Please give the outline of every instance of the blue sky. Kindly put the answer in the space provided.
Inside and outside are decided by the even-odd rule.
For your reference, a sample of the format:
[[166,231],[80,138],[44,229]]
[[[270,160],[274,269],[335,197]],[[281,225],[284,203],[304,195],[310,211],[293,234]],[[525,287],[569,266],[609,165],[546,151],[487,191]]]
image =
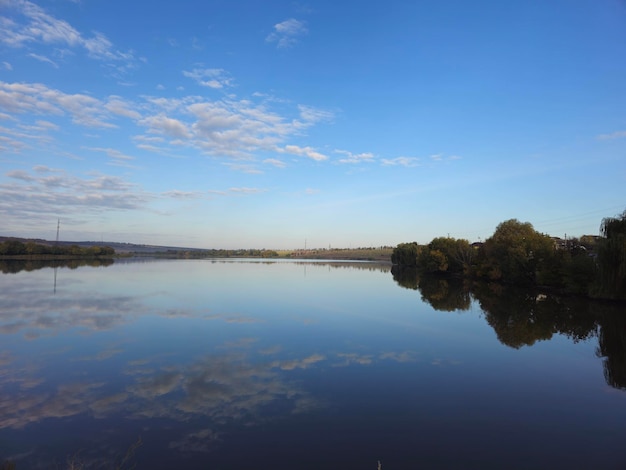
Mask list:
[[408,241],[427,242],[441,234],[475,241],[490,236],[498,223],[511,218],[531,222],[537,230],[555,236],[597,234],[601,219],[621,213],[626,207],[626,2],[615,0],[514,0],[326,1],[240,1],[0,0],[0,234],[55,239],[58,218],[64,240],[97,240],[212,248],[289,248],[310,247],[346,247],[392,245]]

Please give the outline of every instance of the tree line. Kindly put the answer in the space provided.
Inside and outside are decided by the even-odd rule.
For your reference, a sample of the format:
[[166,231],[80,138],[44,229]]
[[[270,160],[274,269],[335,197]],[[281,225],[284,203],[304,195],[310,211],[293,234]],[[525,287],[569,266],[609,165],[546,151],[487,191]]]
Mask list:
[[537,232],[529,222],[521,222],[516,219],[510,219],[499,224],[492,236],[483,243],[471,244],[466,240],[447,237],[437,237],[424,246],[415,242],[399,244],[392,252],[393,265],[414,267],[422,274],[432,274],[479,279],[520,286],[543,286],[555,288],[565,292],[600,298],[626,300],[626,210],[621,215],[603,219],[600,229],[600,236],[575,238],[560,242],[545,234]]
[[0,243],[0,256],[58,256],[81,257],[110,257],[115,255],[115,250],[108,246],[97,246],[81,247],[77,245],[49,245],[32,242],[23,242],[16,240],[8,240]]

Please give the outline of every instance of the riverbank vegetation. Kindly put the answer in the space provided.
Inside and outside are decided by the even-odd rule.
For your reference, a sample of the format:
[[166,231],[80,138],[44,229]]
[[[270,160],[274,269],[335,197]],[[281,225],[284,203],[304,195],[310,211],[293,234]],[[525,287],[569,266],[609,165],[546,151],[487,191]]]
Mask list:
[[115,250],[107,246],[95,246],[83,247],[76,245],[50,245],[37,243],[30,241],[25,243],[18,240],[6,240],[0,244],[0,257],[23,258],[36,257],[40,259],[51,258],[90,258],[111,257],[115,255]]
[[389,263],[393,247],[358,247],[360,248],[343,249],[339,248],[335,249],[318,248],[314,249],[286,250],[254,249],[198,249],[190,250],[182,249],[178,250],[172,249],[161,251],[145,253],[129,253],[128,255],[137,256],[184,259],[227,258],[276,258],[299,259],[344,260],[380,261]]
[[415,242],[399,244],[392,252],[392,263],[397,266],[412,267],[422,274],[469,278],[520,286],[540,286],[552,288],[562,292],[606,299],[626,300],[626,210],[621,215],[603,219],[600,229],[600,237],[586,236],[564,240],[554,238],[536,231],[530,223],[511,219],[500,223],[492,236],[483,243],[470,244],[467,240],[438,236],[426,245],[420,245]]

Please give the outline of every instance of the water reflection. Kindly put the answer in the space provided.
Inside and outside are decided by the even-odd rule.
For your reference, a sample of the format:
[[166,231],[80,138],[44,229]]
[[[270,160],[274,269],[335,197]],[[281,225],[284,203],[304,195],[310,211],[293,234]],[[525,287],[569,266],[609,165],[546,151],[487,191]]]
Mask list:
[[0,260],[0,272],[4,274],[14,274],[23,271],[33,271],[45,268],[64,268],[75,269],[86,266],[93,267],[104,267],[112,265],[115,261],[112,259],[94,259],[71,259],[67,260],[61,259],[57,260],[49,259],[8,259]]
[[446,279],[434,276],[425,277],[425,276],[420,277],[416,269],[417,268],[393,266],[392,273],[395,281],[401,286],[406,288],[420,291],[422,300],[428,303],[435,309],[441,311],[446,311],[469,310],[471,303],[471,298],[469,285],[463,279]]
[[608,309],[602,308],[598,315],[600,326],[598,334],[598,346],[597,353],[599,357],[603,357],[604,376],[608,384],[616,388],[626,390],[626,316],[624,311],[618,312],[612,312]]
[[626,307],[622,305],[572,297],[564,297],[499,284],[475,283],[471,285],[458,279],[444,279],[436,277],[420,276],[415,269],[394,267],[392,271],[394,279],[400,286],[420,291],[422,300],[430,304],[434,309],[442,311],[469,310],[473,299],[477,301],[487,322],[493,329],[501,343],[515,349],[552,339],[555,334],[563,335],[576,343],[594,338],[598,340],[597,355],[603,358],[604,374],[607,384],[613,387],[626,390]]
[[[624,387],[624,337],[608,331],[624,331],[624,324],[605,307],[550,297],[532,297],[486,285],[483,290],[443,279],[428,280],[394,272],[395,281],[421,293],[398,289],[389,275],[389,265],[226,260],[146,261],[139,263],[117,262],[103,269],[60,270],[56,296],[50,290],[50,270],[24,271],[0,277],[0,458],[13,458],[21,468],[63,468],[67,456],[78,453],[86,468],[104,468],[141,437],[143,444],[137,452],[138,468],[251,468],[270,461],[273,468],[366,468],[392,455],[399,460],[388,468],[412,468],[418,460],[428,468],[446,468],[436,464],[448,443],[477,463],[503,459],[477,443],[499,439],[501,422],[513,429],[529,429],[539,443],[551,437],[560,457],[571,445],[571,436],[554,440],[555,425],[542,422],[544,412],[559,408],[563,395],[576,393],[581,382],[598,383],[606,390],[590,338],[598,341],[597,354],[603,357],[606,380],[614,387]],[[516,369],[509,361],[532,344],[557,334],[566,336],[591,358],[581,367],[577,358],[539,356],[553,367],[564,364],[574,372],[566,378],[577,386],[556,390],[558,401],[542,401],[551,395],[535,390],[551,378],[536,371],[536,362]],[[590,402],[593,409],[581,417],[585,439],[611,419],[626,421],[626,416],[594,388],[592,395],[574,395],[573,399]],[[483,314],[450,315],[432,310],[465,311],[480,304]],[[523,403],[539,412],[521,413],[509,403]],[[590,369],[598,373],[596,382],[590,380]],[[507,457],[513,449],[500,442]]]

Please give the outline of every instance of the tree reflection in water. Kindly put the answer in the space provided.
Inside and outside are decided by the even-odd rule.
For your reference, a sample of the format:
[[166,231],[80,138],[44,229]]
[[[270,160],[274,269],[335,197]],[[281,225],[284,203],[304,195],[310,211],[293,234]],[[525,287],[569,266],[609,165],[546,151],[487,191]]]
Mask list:
[[626,390],[626,306],[622,303],[610,303],[543,293],[536,290],[519,288],[497,284],[477,283],[469,284],[461,280],[419,275],[416,269],[394,266],[392,270],[393,278],[401,287],[419,291],[423,300],[439,311],[469,310],[472,299],[478,302],[487,322],[494,330],[500,343],[516,349],[526,346],[531,346],[538,341],[550,340],[555,334],[563,335],[575,342],[598,338],[597,355],[603,358],[604,374],[607,384],[618,389]]
[[604,376],[608,384],[616,388],[626,390],[626,314],[623,309],[617,313],[610,310],[617,308],[613,305],[599,309],[600,326],[598,334],[598,344],[597,353],[599,357],[603,357]]
[[394,279],[400,286],[414,290],[419,290],[422,296],[422,300],[430,304],[435,310],[446,311],[469,310],[471,303],[471,298],[469,286],[461,279],[455,278],[443,278],[435,276],[422,276],[420,277],[416,268],[393,266],[392,271]]
[[56,268],[60,267],[72,269],[76,269],[83,266],[98,267],[105,267],[113,264],[114,260],[110,258],[84,258],[80,259],[75,259],[10,259],[0,260],[0,272],[4,274],[16,274],[22,271],[33,271],[45,268]]

